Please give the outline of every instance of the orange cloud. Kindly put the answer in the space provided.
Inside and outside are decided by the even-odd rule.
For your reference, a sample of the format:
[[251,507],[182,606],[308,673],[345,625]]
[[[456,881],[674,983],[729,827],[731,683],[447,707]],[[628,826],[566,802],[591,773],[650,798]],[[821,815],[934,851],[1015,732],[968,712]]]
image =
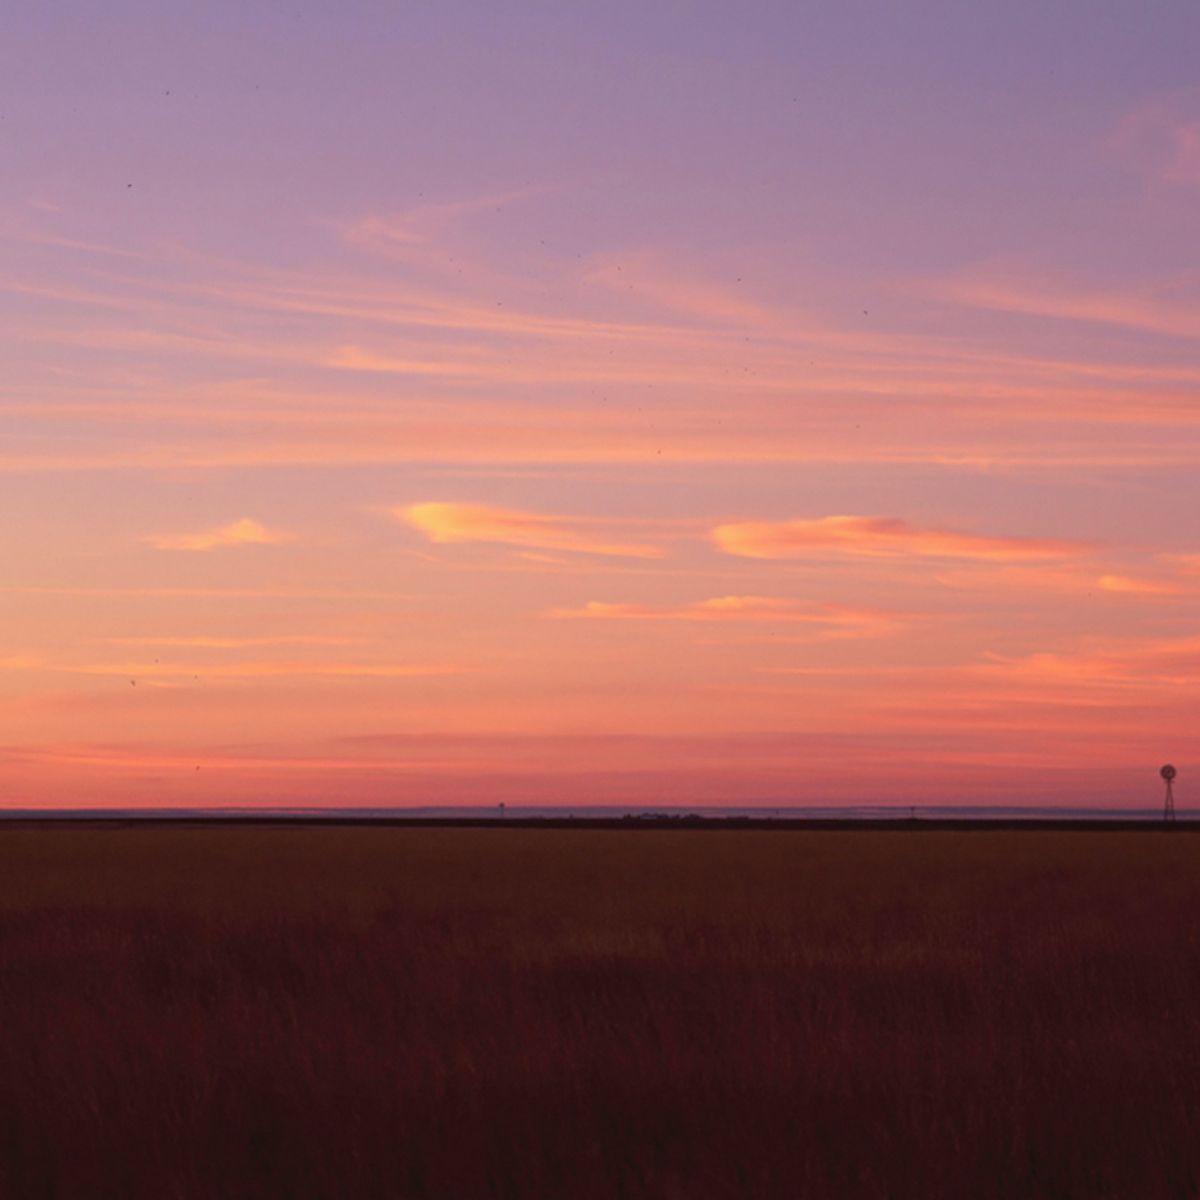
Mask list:
[[648,558],[661,556],[661,548],[647,545],[613,543],[593,537],[586,530],[586,526],[595,523],[578,518],[543,515],[482,505],[453,503],[427,502],[394,509],[393,516],[425,534],[433,542],[443,544],[482,542],[538,549],[559,550],[601,555]]
[[1174,564],[1183,573],[1189,575],[1200,574],[1200,553],[1185,553],[1168,554],[1163,556],[1168,562]]
[[364,639],[340,636],[310,635],[299,634],[256,637],[174,636],[111,637],[103,639],[106,644],[129,646],[162,646],[180,648],[220,649],[239,649],[286,645],[341,646],[361,643]]
[[302,600],[306,599],[347,600],[373,600],[406,601],[414,598],[408,593],[380,590],[346,589],[321,589],[178,587],[8,585],[0,584],[0,594],[82,597],[112,597],[166,599],[206,598]]
[[172,535],[152,535],[143,539],[157,548],[166,550],[203,552],[226,547],[253,545],[277,544],[292,540],[289,535],[270,530],[258,522],[249,518],[243,518],[214,529],[192,533]]
[[969,563],[938,572],[934,580],[941,586],[958,590],[995,591],[1001,589],[1043,593],[1079,594],[1100,591],[1127,596],[1171,596],[1180,594],[1185,590],[1179,584],[1167,579],[1111,573],[1100,575],[1080,564],[1061,565],[1039,562],[1013,564]]
[[896,614],[879,611],[854,609],[835,605],[804,606],[791,599],[750,595],[731,595],[712,598],[673,609],[633,604],[591,601],[577,609],[552,609],[546,615],[558,619],[681,621],[686,622],[796,622],[824,627],[824,635],[831,637],[868,636],[892,631],[901,623]]
[[216,677],[233,679],[293,677],[406,678],[464,674],[469,668],[452,664],[398,664],[285,661],[260,661],[237,663],[131,662],[115,663],[87,663],[75,665],[55,666],[45,665],[43,669],[65,673],[136,678]]
[[711,534],[718,547],[728,554],[761,559],[785,559],[832,553],[874,557],[921,557],[1005,561],[1053,559],[1079,554],[1091,549],[1087,543],[1063,540],[982,535],[941,529],[923,529],[896,518],[837,515],[823,518],[767,522],[740,522],[721,524]]
[[1098,579],[1097,584],[1101,590],[1126,594],[1149,595],[1177,595],[1182,590],[1179,586],[1166,581],[1112,574],[1105,574]]
[[39,659],[26,655],[0,657],[0,670],[9,671],[17,671],[36,670],[41,664]]
[[1200,681],[1200,635],[1169,638],[1137,639],[1088,639],[1076,653],[1041,652],[1018,658],[993,655],[989,664],[978,669],[986,674],[1048,684],[1060,682],[1118,686],[1193,686]]

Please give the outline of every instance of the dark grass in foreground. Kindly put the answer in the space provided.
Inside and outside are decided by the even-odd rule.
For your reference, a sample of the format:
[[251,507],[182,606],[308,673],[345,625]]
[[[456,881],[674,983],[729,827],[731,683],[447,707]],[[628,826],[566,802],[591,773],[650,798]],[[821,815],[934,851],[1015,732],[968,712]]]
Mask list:
[[287,827],[0,828],[0,1196],[28,1198],[581,1198],[1133,1198],[1200,1195],[1200,837],[1193,832],[597,831]]

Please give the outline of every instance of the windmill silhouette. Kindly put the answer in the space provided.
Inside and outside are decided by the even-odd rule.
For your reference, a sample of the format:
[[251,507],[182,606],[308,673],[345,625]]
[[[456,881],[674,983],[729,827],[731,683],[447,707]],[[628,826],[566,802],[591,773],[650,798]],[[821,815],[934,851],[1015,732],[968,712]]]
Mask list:
[[1163,818],[1165,822],[1175,822],[1176,816],[1173,789],[1173,782],[1177,773],[1176,768],[1170,764],[1162,765],[1159,773],[1161,778],[1165,781],[1165,794]]

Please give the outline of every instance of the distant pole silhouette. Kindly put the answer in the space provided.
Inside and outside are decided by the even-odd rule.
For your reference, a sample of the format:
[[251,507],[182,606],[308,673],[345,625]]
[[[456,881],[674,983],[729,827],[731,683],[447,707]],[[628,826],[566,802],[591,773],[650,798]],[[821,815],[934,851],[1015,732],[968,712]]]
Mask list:
[[1176,818],[1176,813],[1173,792],[1173,782],[1177,773],[1176,768],[1169,763],[1160,768],[1160,776],[1165,782],[1165,794],[1163,818],[1165,822],[1174,822]]

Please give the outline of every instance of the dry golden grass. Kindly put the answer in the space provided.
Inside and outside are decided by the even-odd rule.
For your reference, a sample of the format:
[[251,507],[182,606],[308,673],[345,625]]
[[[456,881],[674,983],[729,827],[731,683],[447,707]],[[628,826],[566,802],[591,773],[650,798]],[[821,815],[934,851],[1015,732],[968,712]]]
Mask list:
[[328,1198],[678,1198],[1151,1199],[1200,1195],[1200,837],[1189,833],[528,831],[280,827],[0,828],[0,1195],[21,1200]]

